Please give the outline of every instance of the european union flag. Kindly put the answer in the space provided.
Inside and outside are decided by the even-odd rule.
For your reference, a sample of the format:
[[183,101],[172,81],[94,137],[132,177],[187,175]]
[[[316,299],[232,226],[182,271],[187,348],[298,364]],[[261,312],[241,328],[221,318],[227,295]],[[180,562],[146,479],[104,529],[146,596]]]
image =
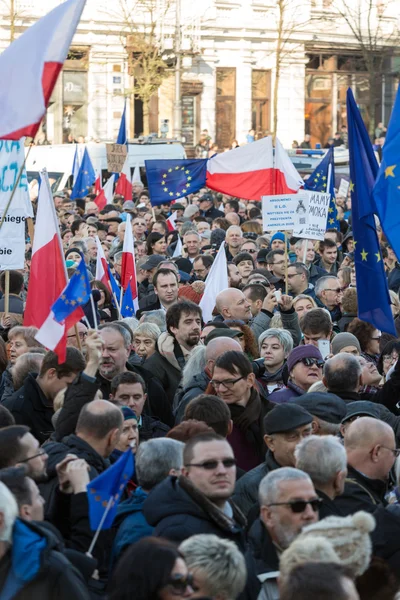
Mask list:
[[112,299],[114,304],[115,304],[114,295],[117,300],[117,302],[120,296],[120,289],[111,271],[109,264],[107,263],[108,276],[111,288],[112,294]]
[[207,159],[196,159],[172,160],[146,160],[145,165],[151,204],[154,206],[161,204],[170,202],[196,192],[206,185]]
[[354,251],[357,285],[358,313],[359,318],[370,323],[378,329],[396,336],[387,281],[375,226],[372,192],[376,176],[378,172],[378,166],[368,134],[355,101],[352,91],[348,88],[347,95],[347,108],[348,130],[350,165],[350,188],[352,203],[352,223],[355,249]]
[[121,307],[121,316],[125,318],[126,317],[130,317],[135,315],[135,311],[132,293],[132,289],[130,284],[129,283],[124,294]]
[[102,525],[101,529],[109,529],[112,525],[117,512],[118,504],[126,485],[134,472],[134,463],[132,450],[128,449],[114,464],[87,485],[87,491],[88,497],[90,526],[93,531],[96,531],[101,523],[105,511],[111,499],[111,504],[106,517]]
[[373,193],[376,211],[387,239],[396,256],[400,259],[400,149],[400,87],[397,92],[397,94],[382,151],[382,159],[379,170]]
[[85,149],[79,170],[78,174],[74,183],[71,195],[71,199],[84,198],[89,192],[90,187],[93,185],[96,179],[96,175],[90,159],[89,154],[86,147]]
[[126,98],[125,100],[123,113],[122,115],[118,134],[117,138],[116,143],[119,144],[123,145],[127,143],[126,124]]
[[[327,228],[329,229],[333,228],[339,231],[340,227],[337,217],[337,210],[335,202],[335,194],[334,185],[335,181],[334,158],[334,150],[332,146],[311,175],[305,182],[305,189],[325,193],[329,193],[331,196],[328,214]],[[329,176],[329,169],[330,171],[330,179]]]
[[91,289],[87,269],[83,257],[82,258],[66,287],[60,296],[53,305],[51,309],[54,313],[54,317],[57,322],[61,323],[79,307],[84,306],[90,299]]

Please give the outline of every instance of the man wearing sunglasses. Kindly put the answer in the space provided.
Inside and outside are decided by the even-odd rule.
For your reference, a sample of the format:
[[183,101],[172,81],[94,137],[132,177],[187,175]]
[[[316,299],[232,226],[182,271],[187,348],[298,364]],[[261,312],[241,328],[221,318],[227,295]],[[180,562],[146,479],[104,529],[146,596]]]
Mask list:
[[316,301],[319,307],[328,309],[333,323],[337,323],[340,319],[342,315],[341,310],[341,303],[343,295],[339,280],[336,276],[327,276],[319,278],[315,285],[315,291]]
[[318,496],[309,475],[295,468],[287,467],[274,470],[261,480],[259,488],[260,516],[251,527],[249,534],[249,541],[252,553],[256,562],[257,574],[262,582],[263,592],[267,598],[279,598],[277,579],[279,575],[279,554],[288,547],[301,532],[304,527],[318,521],[318,512],[321,501]]

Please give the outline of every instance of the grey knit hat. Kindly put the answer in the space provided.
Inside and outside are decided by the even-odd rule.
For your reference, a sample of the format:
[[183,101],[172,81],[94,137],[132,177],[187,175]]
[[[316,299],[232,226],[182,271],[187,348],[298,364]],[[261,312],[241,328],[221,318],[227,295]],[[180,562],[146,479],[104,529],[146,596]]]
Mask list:
[[350,346],[355,346],[358,350],[361,355],[361,349],[360,344],[357,338],[352,334],[347,332],[337,333],[332,342],[332,353],[335,355],[341,352],[343,348]]

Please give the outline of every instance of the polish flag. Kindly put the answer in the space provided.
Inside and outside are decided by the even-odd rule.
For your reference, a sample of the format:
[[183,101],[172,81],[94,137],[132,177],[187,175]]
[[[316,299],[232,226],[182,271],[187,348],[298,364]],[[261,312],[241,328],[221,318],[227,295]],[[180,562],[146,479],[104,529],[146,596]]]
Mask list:
[[86,0],[67,0],[40,19],[11,44],[0,56],[0,79],[5,84],[0,87],[0,139],[8,139],[17,140],[24,136],[34,137],[38,130],[59,74],[65,60],[74,34],[78,25]]
[[101,193],[102,189],[101,178],[101,174],[97,174],[97,176],[94,185],[94,192],[97,196],[98,195]]
[[95,279],[104,283],[111,291],[111,287],[109,283],[108,273],[107,262],[100,240],[97,235],[95,237],[97,249],[96,268]]
[[128,162],[128,154],[127,156],[124,165],[117,182],[115,190],[115,194],[122,195],[126,201],[132,201],[132,185],[131,181],[130,168]]
[[135,313],[138,309],[138,295],[135,260],[133,235],[132,231],[131,218],[130,214],[127,214],[125,235],[124,238],[121,271],[121,282],[124,292],[129,284],[132,290],[132,295],[135,309]]
[[114,184],[115,174],[112,174],[105,184],[101,190],[99,194],[94,200],[100,211],[108,204],[112,204],[113,200],[113,188]]
[[167,227],[168,227],[168,231],[171,232],[175,230],[176,228],[177,211],[174,211],[171,215],[166,221]]
[[[35,235],[32,250],[32,257],[26,304],[24,314],[24,326],[33,326],[40,329],[50,314],[52,306],[67,285],[67,275],[58,222],[48,179],[47,172],[41,172],[41,183],[38,201],[38,208],[36,218]],[[59,356],[60,363],[65,357],[65,345],[63,338],[55,350]]]
[[272,140],[270,136],[231,151],[214,156],[207,162],[207,170],[206,185],[213,190],[248,200],[261,200],[262,196],[283,193],[296,193],[303,184],[303,180],[298,174],[278,140],[276,140],[276,153],[274,161]]

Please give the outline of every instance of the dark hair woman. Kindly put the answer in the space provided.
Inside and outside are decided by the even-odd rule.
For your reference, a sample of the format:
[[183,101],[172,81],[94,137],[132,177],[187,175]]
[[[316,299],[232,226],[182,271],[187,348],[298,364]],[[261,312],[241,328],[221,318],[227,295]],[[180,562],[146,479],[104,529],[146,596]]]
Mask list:
[[118,319],[118,314],[112,303],[111,293],[106,285],[101,281],[97,280],[93,280],[90,284],[91,289],[95,289],[99,291],[101,295],[100,299],[97,303],[99,313],[101,322],[106,322],[113,321]]
[[348,332],[356,336],[359,341],[363,356],[370,362],[377,364],[380,351],[380,344],[381,332],[369,323],[363,321],[358,318],[354,318],[347,328]]
[[[264,460],[266,450],[263,438],[263,419],[265,415],[273,406],[267,399],[261,398],[257,388],[256,380],[251,363],[243,352],[229,351],[221,355],[216,361],[211,384],[217,396],[224,400],[230,411],[233,424],[233,428],[227,439],[233,448],[237,463],[240,468],[248,471],[257,466]],[[214,393],[207,388],[207,393]]]
[[165,237],[166,236],[156,232],[149,234],[146,240],[146,253],[148,256],[154,254],[164,256],[166,255],[166,250],[167,246]]
[[190,597],[193,592],[191,585],[192,580],[182,556],[176,546],[170,542],[161,538],[147,537],[128,547],[116,566],[110,588],[109,600],[159,600],[179,600]]

